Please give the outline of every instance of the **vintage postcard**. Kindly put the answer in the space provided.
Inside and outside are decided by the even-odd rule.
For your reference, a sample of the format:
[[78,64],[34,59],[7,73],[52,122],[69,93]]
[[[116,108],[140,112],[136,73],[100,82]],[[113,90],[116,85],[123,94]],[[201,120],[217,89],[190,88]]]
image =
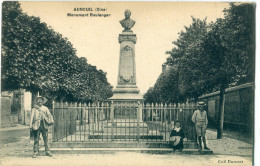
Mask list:
[[256,2],[168,1],[10,1],[3,1],[1,13],[1,67],[0,158],[0,165],[123,165],[214,165],[218,166],[227,165],[249,166],[255,164],[255,109],[256,9]]

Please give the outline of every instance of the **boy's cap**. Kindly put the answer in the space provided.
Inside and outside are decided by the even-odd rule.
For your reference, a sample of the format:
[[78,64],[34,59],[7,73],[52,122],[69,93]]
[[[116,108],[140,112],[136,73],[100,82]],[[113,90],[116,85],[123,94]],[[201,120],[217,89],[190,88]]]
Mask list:
[[205,106],[206,104],[202,101],[201,101],[197,103],[197,106]]

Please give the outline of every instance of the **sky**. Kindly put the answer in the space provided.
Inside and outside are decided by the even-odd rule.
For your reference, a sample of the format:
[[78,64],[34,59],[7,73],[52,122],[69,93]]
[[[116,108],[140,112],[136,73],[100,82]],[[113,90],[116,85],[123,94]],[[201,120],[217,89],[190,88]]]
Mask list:
[[[184,29],[184,26],[189,26],[192,21],[191,16],[202,19],[207,18],[207,22],[214,21],[218,18],[223,17],[223,9],[229,7],[229,4],[224,2],[85,2],[81,1],[75,2],[71,2],[67,1],[63,2],[59,1],[55,2],[47,1],[43,2],[37,1],[35,2],[21,1],[21,7],[24,12],[31,16],[40,17],[41,21],[46,23],[50,26],[57,32],[68,38],[77,52],[77,57],[86,57],[89,63],[93,65],[107,73],[108,82],[115,87],[117,83],[119,59],[119,51],[120,45],[117,38],[123,29],[118,21],[124,19],[124,11],[129,8],[132,14],[130,18],[136,21],[135,25],[132,29],[133,33],[137,35],[137,41],[135,47],[136,73],[137,85],[141,93],[145,93],[148,89],[154,85],[162,70],[162,65],[166,60],[169,55],[164,54],[175,46],[171,43],[178,39],[178,33]],[[107,17],[75,17],[67,16],[68,13],[75,14],[88,14],[92,13],[111,14]],[[74,11],[76,8],[92,8],[93,11]],[[98,8],[106,9],[104,11],[94,11]]]

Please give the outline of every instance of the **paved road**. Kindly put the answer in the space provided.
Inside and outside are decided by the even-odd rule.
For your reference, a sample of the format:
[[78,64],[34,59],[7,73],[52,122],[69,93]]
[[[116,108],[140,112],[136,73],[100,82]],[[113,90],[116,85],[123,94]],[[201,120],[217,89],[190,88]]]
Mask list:
[[12,143],[20,141],[21,137],[23,137],[28,136],[29,138],[29,129],[27,128],[22,129],[12,130],[0,131],[0,145],[6,144],[8,143]]

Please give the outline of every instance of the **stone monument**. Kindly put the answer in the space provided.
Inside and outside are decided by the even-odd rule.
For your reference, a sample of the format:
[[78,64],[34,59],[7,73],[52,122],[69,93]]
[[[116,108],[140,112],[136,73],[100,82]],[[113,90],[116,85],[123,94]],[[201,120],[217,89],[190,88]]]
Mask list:
[[[112,136],[108,136],[112,138],[127,139],[139,140],[137,139],[145,139],[152,138],[148,135],[149,130],[146,123],[143,122],[143,118],[142,116],[144,111],[142,107],[143,99],[136,84],[136,76],[135,53],[135,45],[137,40],[136,36],[131,29],[135,25],[135,21],[130,18],[131,14],[131,10],[125,10],[125,19],[121,20],[120,23],[124,29],[118,39],[120,46],[119,66],[118,71],[117,85],[113,92],[113,96],[109,100],[113,103],[111,107],[110,118],[108,125],[104,127],[104,132],[112,133]],[[163,136],[157,136],[160,138]]]
[[135,53],[135,48],[136,40],[137,40],[136,36],[131,29],[135,24],[135,21],[130,18],[131,14],[131,11],[127,9],[126,11],[125,9],[125,19],[121,20],[120,23],[124,29],[120,35],[119,33],[119,38],[118,38],[120,46],[120,50],[119,65],[118,74],[117,85],[115,89],[113,91],[113,95],[109,100],[114,102],[125,102],[129,104],[138,103],[142,102],[143,98],[142,99],[142,95],[139,94],[139,90],[136,85],[136,74]]

